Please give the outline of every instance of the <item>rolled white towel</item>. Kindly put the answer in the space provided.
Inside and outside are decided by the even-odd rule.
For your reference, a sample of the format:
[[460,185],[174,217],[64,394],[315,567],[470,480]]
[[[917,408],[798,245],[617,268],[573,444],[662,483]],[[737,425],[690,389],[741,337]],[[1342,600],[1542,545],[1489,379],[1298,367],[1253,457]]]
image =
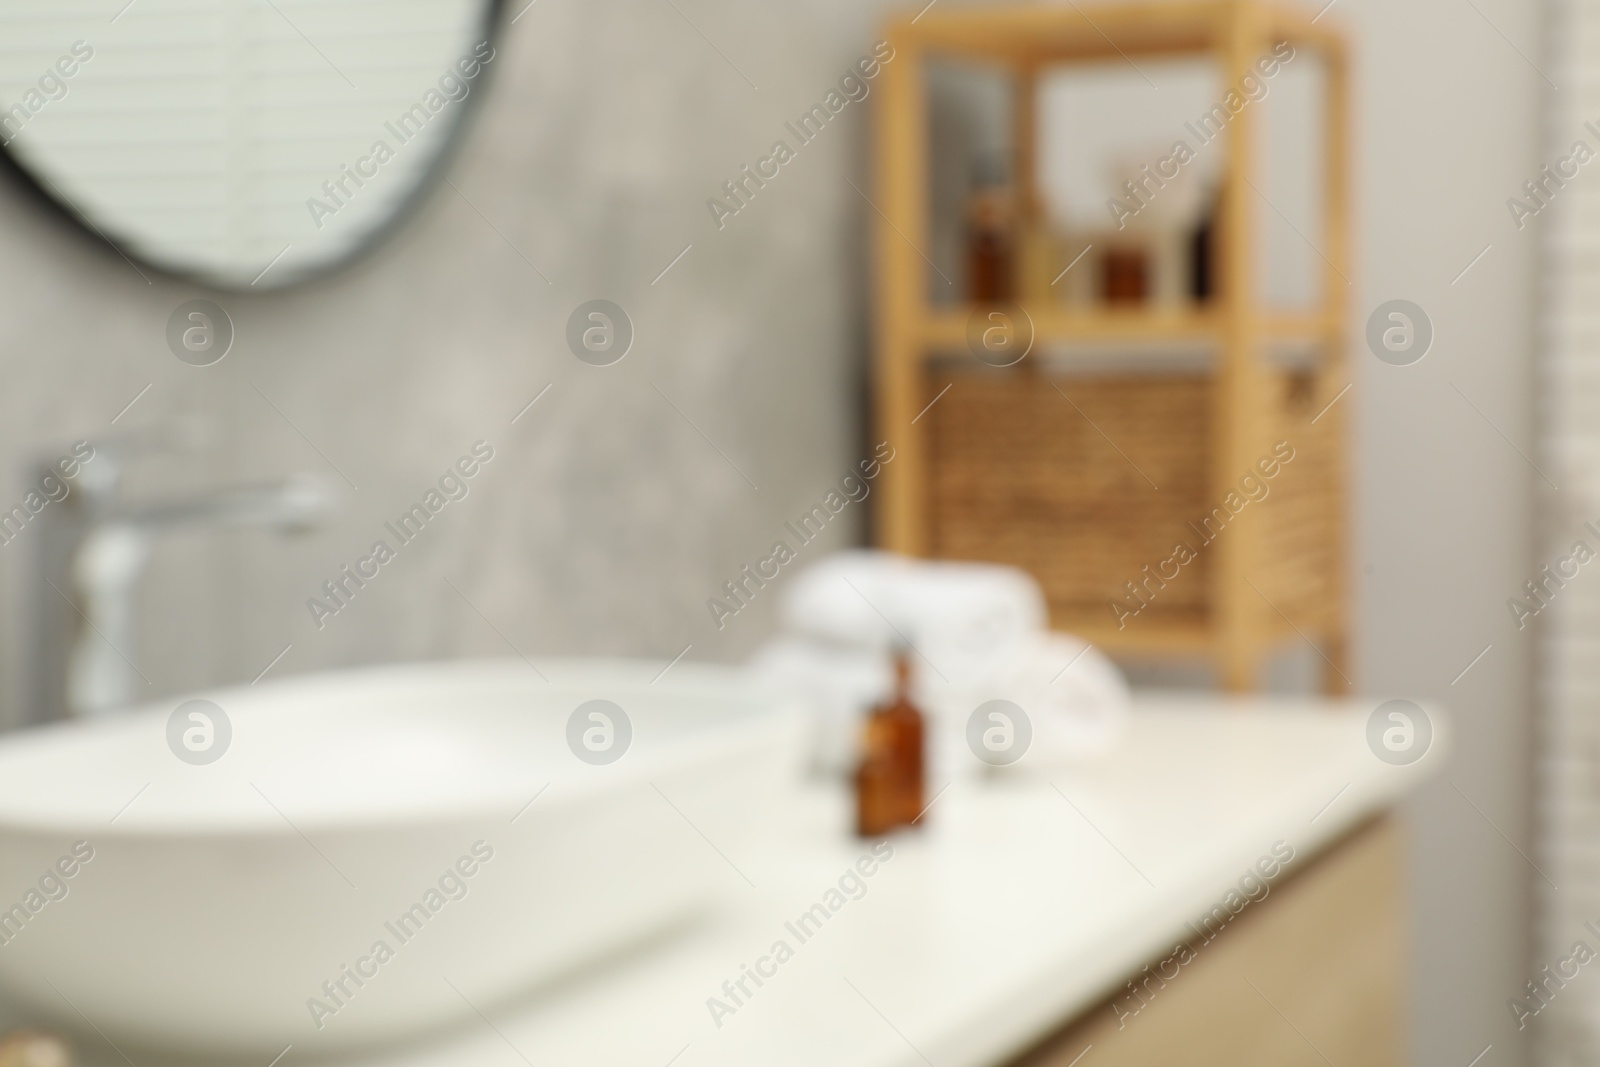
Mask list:
[[795,575],[778,606],[783,627],[789,634],[804,635],[832,643],[886,651],[900,641],[909,641],[939,679],[953,686],[992,680],[1017,654],[1024,640],[1047,626],[1046,602],[1036,582],[1022,570],[1001,565],[951,561],[925,561],[871,550],[848,550],[832,554]]

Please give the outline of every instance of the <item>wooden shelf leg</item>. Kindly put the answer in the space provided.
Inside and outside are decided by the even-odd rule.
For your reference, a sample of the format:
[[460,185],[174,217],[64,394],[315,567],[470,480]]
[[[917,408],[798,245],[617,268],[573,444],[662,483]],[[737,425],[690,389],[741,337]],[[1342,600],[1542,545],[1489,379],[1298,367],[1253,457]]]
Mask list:
[[876,131],[877,196],[883,215],[865,209],[876,229],[876,373],[874,402],[876,437],[895,449],[895,460],[884,466],[873,519],[878,546],[908,555],[922,555],[928,550],[926,427],[913,424],[921,404],[925,378],[918,326],[926,317],[926,269],[918,250],[927,246],[927,163],[926,120],[921,51],[904,33],[893,29],[888,35],[896,57],[884,66],[877,96]]
[[1347,696],[1351,695],[1348,641],[1342,632],[1325,636],[1319,647],[1324,658],[1322,662],[1322,687],[1324,692],[1331,696]]
[[1257,658],[1253,650],[1238,642],[1223,649],[1219,657],[1220,679],[1221,687],[1228,692],[1240,693],[1255,691],[1258,687],[1258,667]]
[[[1326,77],[1324,109],[1326,186],[1324,228],[1326,267],[1324,274],[1324,312],[1332,326],[1318,389],[1330,406],[1348,383],[1346,323],[1350,298],[1349,193],[1349,86],[1347,61],[1342,42],[1331,41],[1325,52]],[[1350,398],[1331,408],[1322,419],[1328,447],[1333,450],[1332,476],[1324,488],[1329,500],[1329,520],[1325,525],[1327,540],[1327,614],[1325,654],[1334,666],[1324,670],[1324,689],[1330,694],[1350,696],[1354,691],[1354,678],[1348,654],[1349,615],[1347,472],[1349,462],[1345,415],[1355,401]]]
[[[1213,385],[1210,496],[1216,507],[1238,493],[1236,487],[1266,450],[1269,431],[1266,422],[1267,393],[1263,380],[1256,258],[1256,193],[1248,179],[1257,164],[1255,114],[1249,108],[1237,114],[1227,129],[1219,233],[1222,351],[1218,374]],[[1260,508],[1243,510],[1218,537],[1212,580],[1214,637],[1223,687],[1234,692],[1256,688],[1256,669],[1266,636],[1265,615],[1273,610],[1269,593],[1252,580],[1262,556]],[[1258,12],[1248,0],[1235,0],[1221,9],[1225,34],[1221,58],[1225,85],[1238,85],[1264,48]]]

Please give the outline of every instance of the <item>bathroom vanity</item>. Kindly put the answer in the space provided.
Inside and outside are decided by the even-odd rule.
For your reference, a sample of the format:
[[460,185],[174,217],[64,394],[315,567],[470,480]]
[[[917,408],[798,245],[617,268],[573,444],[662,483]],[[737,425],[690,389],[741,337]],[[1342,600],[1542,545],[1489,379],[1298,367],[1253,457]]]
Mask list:
[[1180,940],[1181,949],[1166,954],[1096,1008],[1084,1013],[1014,1062],[1015,1067],[1067,1067],[1093,1046],[1096,1064],[1111,1067],[1171,1063],[1224,1067],[1342,1063],[1395,1067],[1406,1062],[1404,1010],[1407,998],[1401,835],[1396,819],[1383,815],[1358,827],[1253,907],[1248,908],[1210,942],[1205,929]]
[[350,1067],[431,1067],[448,1063],[723,1064],[826,1064],[838,1067],[973,1067],[1149,1064],[1399,1064],[1403,1059],[1407,979],[1398,822],[1386,813],[1442,762],[1443,723],[1435,721],[1432,751],[1408,767],[1382,762],[1367,745],[1368,702],[1141,695],[1127,737],[1113,756],[1083,768],[957,780],[933,802],[926,829],[877,843],[853,840],[843,790],[810,786],[762,841],[716,859],[723,869],[723,906],[621,958],[596,966],[521,1004],[479,1004],[483,1016],[433,1043],[342,1062]]

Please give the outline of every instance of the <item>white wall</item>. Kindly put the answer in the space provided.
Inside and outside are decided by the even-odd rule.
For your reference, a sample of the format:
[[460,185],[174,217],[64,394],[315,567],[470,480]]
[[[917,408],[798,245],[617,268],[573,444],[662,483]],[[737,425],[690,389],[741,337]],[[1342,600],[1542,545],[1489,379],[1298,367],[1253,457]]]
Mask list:
[[[1532,723],[1529,638],[1512,627],[1505,603],[1530,576],[1534,473],[1517,449],[1532,456],[1531,404],[1534,237],[1513,227],[1503,203],[1538,166],[1544,81],[1521,55],[1540,59],[1540,5],[1512,0],[1342,0],[1331,13],[1353,28],[1357,43],[1358,261],[1352,330],[1357,387],[1351,396],[1356,445],[1357,662],[1363,688],[1371,695],[1434,699],[1453,713],[1453,752],[1444,773],[1410,805],[1415,967],[1415,1064],[1463,1067],[1492,1042],[1485,1064],[1526,1063],[1528,1051],[1504,1004],[1529,976],[1533,870],[1515,848],[1533,856],[1529,770]],[[1388,367],[1361,349],[1366,314],[1393,297],[1414,300],[1429,313],[1437,334],[1431,353],[1412,367]],[[1491,650],[1457,682],[1457,674],[1490,643]],[[1458,282],[1457,275],[1491,243],[1491,250]]]

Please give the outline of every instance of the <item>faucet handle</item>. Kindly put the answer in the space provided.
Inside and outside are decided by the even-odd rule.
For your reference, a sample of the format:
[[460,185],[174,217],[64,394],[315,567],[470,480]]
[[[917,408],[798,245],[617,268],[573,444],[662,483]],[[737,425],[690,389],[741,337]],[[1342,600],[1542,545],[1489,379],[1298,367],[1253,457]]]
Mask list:
[[[115,433],[77,442],[88,447],[95,462],[85,460],[74,480],[85,496],[85,502],[91,511],[102,512],[109,510],[118,500],[128,467],[136,460],[148,456],[197,454],[216,442],[218,435],[212,420],[193,416],[179,416],[156,425],[128,428]],[[38,466],[43,471],[55,471],[57,459],[43,458]]]
[[181,416],[163,420],[160,424],[131,427],[89,440],[98,453],[102,452],[114,460],[116,465],[123,465],[136,458],[148,455],[198,453],[217,443],[219,435],[212,419],[193,416]]

